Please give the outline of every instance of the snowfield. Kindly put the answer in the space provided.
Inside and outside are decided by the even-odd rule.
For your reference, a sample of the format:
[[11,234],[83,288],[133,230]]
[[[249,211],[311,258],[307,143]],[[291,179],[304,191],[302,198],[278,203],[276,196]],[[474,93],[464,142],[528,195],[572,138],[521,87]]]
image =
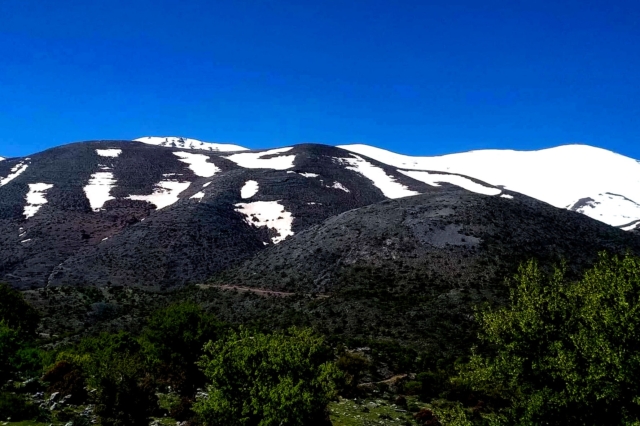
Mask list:
[[[583,212],[593,218],[612,225],[620,225],[624,218],[640,219],[640,211],[635,207],[640,201],[640,162],[610,151],[585,145],[567,145],[536,151],[482,150],[432,157],[412,157],[365,145],[345,145],[339,147],[401,169],[452,173],[469,176],[495,186],[502,186],[506,189],[521,193],[548,203],[558,208],[570,208],[583,199],[592,198],[594,202],[583,208]],[[610,197],[605,194],[617,194],[629,201],[624,201],[618,197]]]
[[[239,166],[245,168],[262,169],[285,170],[294,166],[295,155],[278,156],[276,155],[290,151],[294,147],[287,147],[254,153],[241,153],[232,155],[226,158],[234,162]],[[273,156],[270,158],[262,158],[267,156]]]
[[245,216],[245,221],[252,226],[259,227],[266,226],[276,231],[279,235],[272,238],[272,242],[276,244],[284,240],[286,237],[295,235],[292,230],[293,217],[291,213],[286,211],[284,206],[277,201],[258,201],[250,203],[240,203],[235,205],[237,211]]
[[122,149],[96,149],[96,153],[100,156],[105,157],[113,157],[113,158],[117,157],[122,153]]
[[463,188],[470,191],[486,195],[494,196],[502,193],[500,189],[485,186],[475,182],[463,176],[431,173],[424,171],[409,171],[397,170],[400,172],[412,178],[433,186],[440,186],[439,183],[449,183]]
[[132,140],[134,141],[152,145],[177,148],[199,150],[203,150],[219,152],[225,152],[244,151],[249,149],[237,145],[205,142],[193,139],[178,137],[143,137]]
[[40,183],[36,183],[34,184],[29,184],[29,191],[26,196],[26,204],[24,208],[23,214],[27,220],[28,219],[34,216],[43,205],[47,203],[46,192],[54,186],[52,184]]
[[257,181],[253,180],[249,180],[248,182],[247,180],[241,190],[241,198],[246,199],[251,198],[255,195],[256,195],[259,189],[259,185]]
[[28,165],[25,161],[21,161],[12,168],[8,176],[4,178],[0,177],[0,187],[4,186],[19,176],[27,170]]
[[133,200],[140,200],[155,204],[158,210],[165,208],[175,203],[179,200],[179,195],[188,188],[192,184],[189,182],[167,181],[160,181],[155,186],[153,193],[148,195],[131,195],[126,198]]
[[353,158],[337,158],[336,160],[341,163],[348,165],[347,169],[354,171],[362,175],[372,181],[377,188],[381,190],[386,197],[394,199],[409,196],[418,195],[418,192],[410,190],[405,186],[399,183],[392,177],[386,174],[384,170],[368,162],[361,157],[353,154]]
[[209,162],[210,158],[206,155],[183,152],[174,152],[173,154],[179,157],[181,162],[188,164],[190,169],[199,177],[211,177],[221,170],[214,164]]
[[100,171],[92,174],[87,184],[83,189],[93,211],[100,211],[107,201],[114,199],[110,194],[111,189],[116,186],[117,181],[115,180],[112,172],[108,171]]

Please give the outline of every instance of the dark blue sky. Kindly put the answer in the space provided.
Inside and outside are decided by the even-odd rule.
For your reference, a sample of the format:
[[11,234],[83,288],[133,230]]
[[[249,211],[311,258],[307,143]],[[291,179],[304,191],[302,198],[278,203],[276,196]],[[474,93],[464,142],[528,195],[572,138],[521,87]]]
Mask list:
[[88,139],[128,139],[146,135],[185,136],[208,141],[232,142],[255,148],[306,142],[371,144],[404,153],[428,155],[483,148],[535,149],[576,142],[603,147],[640,159],[640,3],[636,0],[482,0],[410,1],[346,0],[108,0],[1,0],[0,9],[0,156],[25,155],[59,144]]

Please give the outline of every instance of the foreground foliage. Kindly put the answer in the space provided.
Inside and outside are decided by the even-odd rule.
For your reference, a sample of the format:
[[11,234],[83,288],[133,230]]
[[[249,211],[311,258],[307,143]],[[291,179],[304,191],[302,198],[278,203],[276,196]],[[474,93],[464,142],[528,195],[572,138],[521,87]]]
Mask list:
[[336,381],[342,377],[334,363],[330,361],[331,353],[324,344],[322,338],[307,330],[292,328],[285,332],[276,332],[272,334],[253,333],[245,328],[223,340],[206,344],[205,354],[200,363],[210,383],[207,397],[203,398],[196,404],[195,409],[207,425],[231,425],[254,426],[323,424],[326,419],[326,406],[336,395]]
[[476,390],[507,402],[508,408],[501,411],[504,423],[522,425],[602,425],[637,424],[640,420],[640,286],[640,258],[628,256],[617,258],[602,254],[598,263],[578,281],[566,280],[565,267],[557,268],[553,274],[544,274],[534,260],[521,267],[508,306],[498,309],[478,312],[478,320],[482,326],[481,340],[495,350],[491,356],[474,354],[458,380]]

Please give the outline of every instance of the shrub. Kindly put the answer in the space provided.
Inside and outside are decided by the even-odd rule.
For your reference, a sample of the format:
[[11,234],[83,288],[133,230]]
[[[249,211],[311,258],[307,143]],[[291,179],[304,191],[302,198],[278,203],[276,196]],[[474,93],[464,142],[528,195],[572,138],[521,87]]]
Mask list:
[[487,357],[476,353],[461,371],[459,381],[479,391],[507,400],[511,406],[503,412],[511,418],[510,422],[522,425],[546,424],[559,425],[637,424],[640,418],[640,334],[640,258],[629,256],[618,258],[601,254],[599,262],[578,281],[570,281],[565,278],[564,268],[557,268],[553,274],[543,274],[534,261],[521,266],[509,304],[503,308],[479,311],[477,317],[482,329],[481,338],[484,344],[494,348],[494,352]]
[[223,326],[214,316],[203,311],[198,305],[190,303],[182,303],[155,312],[151,317],[143,333],[143,339],[144,351],[148,361],[152,363],[161,380],[171,386],[182,394],[192,394],[197,387],[204,386],[204,377],[201,371],[197,368],[196,363],[201,355],[205,342],[218,340],[223,330]]
[[333,362],[329,361],[331,353],[324,345],[322,338],[315,335],[309,330],[292,328],[286,332],[276,332],[272,334],[252,333],[242,328],[239,333],[233,333],[226,339],[205,345],[205,354],[199,364],[210,382],[207,398],[200,399],[193,408],[207,425],[240,425],[244,426],[307,425],[319,424],[325,421],[327,404],[336,396],[336,380],[342,379],[342,375]]
[[49,383],[48,392],[51,393],[58,392],[63,396],[71,395],[68,402],[72,404],[80,404],[86,402],[87,393],[85,389],[85,377],[80,367],[70,362],[64,360],[58,362],[43,375],[42,381]]
[[7,392],[0,392],[0,420],[6,420],[11,419],[11,421],[20,421],[30,419],[36,416],[38,411],[36,407],[28,403],[23,395],[18,395]]
[[39,322],[39,315],[35,309],[27,303],[21,293],[11,288],[8,284],[0,283],[0,320],[4,320],[9,327],[29,336],[34,335]]

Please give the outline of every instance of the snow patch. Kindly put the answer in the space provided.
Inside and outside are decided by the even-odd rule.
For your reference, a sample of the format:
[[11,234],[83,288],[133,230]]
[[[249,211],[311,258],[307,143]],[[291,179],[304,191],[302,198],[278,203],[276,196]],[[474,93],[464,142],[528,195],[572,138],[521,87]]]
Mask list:
[[614,226],[624,226],[636,220],[640,217],[640,204],[624,196],[607,192],[590,197],[586,197],[566,207],[570,210],[584,214],[594,219],[609,223]]
[[87,185],[83,189],[93,211],[100,211],[107,201],[114,199],[110,194],[111,189],[116,186],[117,181],[114,178],[113,173],[105,171],[93,173]]
[[0,187],[4,186],[13,180],[26,171],[28,165],[25,161],[21,161],[14,166],[10,171],[9,175],[4,178],[0,178]]
[[299,173],[301,176],[309,178],[315,178],[319,177],[319,174],[312,173],[308,173],[304,172],[305,173]]
[[199,150],[205,150],[217,152],[225,152],[244,151],[249,149],[238,145],[204,142],[194,139],[178,137],[143,137],[141,138],[134,139],[134,141],[152,145],[177,148]]
[[348,189],[340,183],[338,182],[336,180],[332,186],[328,186],[329,188],[338,189],[348,193],[351,191]]
[[5,161],[7,159],[3,157],[0,157],[0,162],[3,161]]
[[209,186],[212,182],[208,182],[204,184],[203,183],[202,188],[205,188]]
[[174,152],[174,155],[180,157],[180,161],[188,164],[190,169],[198,176],[203,177],[211,177],[220,170],[215,164],[208,162],[210,159],[207,155],[190,153],[184,152]]
[[96,149],[96,153],[100,156],[105,157],[113,157],[113,158],[117,157],[122,153],[122,149]]
[[39,210],[43,205],[47,203],[46,192],[54,186],[52,184],[40,183],[33,184],[29,184],[29,191],[26,196],[26,204],[24,208],[23,215],[28,219],[34,216]]
[[408,171],[398,170],[399,172],[416,180],[423,182],[432,186],[440,186],[439,183],[449,183],[463,188],[470,191],[486,195],[494,196],[500,194],[503,190],[496,188],[488,187],[475,182],[463,176],[455,175],[450,175],[431,173],[424,171]]
[[21,241],[21,243],[26,243],[32,240],[33,239],[28,239]]
[[201,191],[191,196],[190,199],[197,199],[201,200],[204,196],[205,195],[204,192]]
[[499,197],[508,199],[512,199],[515,198],[511,195],[507,194],[503,194]]
[[266,159],[261,157],[271,156],[290,151],[294,147],[286,147],[255,153],[242,153],[236,154],[226,157],[228,159],[245,168],[258,168],[280,170],[285,170],[294,166],[295,155],[277,156]]
[[295,235],[292,230],[293,217],[291,213],[286,211],[284,206],[277,201],[256,201],[258,202],[236,204],[236,210],[245,216],[245,221],[250,225],[257,227],[265,226],[275,230],[279,235],[272,238],[272,242],[276,244],[284,240],[286,237]]
[[247,180],[241,190],[241,198],[246,199],[253,197],[258,191],[259,190],[259,186],[258,182],[253,180],[249,180],[248,182]]
[[359,173],[373,182],[376,187],[381,190],[384,195],[389,198],[399,198],[409,196],[418,195],[418,192],[410,190],[405,186],[399,183],[392,177],[386,174],[382,168],[373,165],[357,155],[352,154],[352,158],[341,158],[335,159],[342,163],[345,163],[349,165],[348,169]]
[[165,181],[161,181],[155,185],[153,193],[148,195],[130,195],[127,199],[146,201],[155,205],[156,205],[157,211],[173,204],[179,200],[179,195],[189,187],[191,183],[189,182]]

